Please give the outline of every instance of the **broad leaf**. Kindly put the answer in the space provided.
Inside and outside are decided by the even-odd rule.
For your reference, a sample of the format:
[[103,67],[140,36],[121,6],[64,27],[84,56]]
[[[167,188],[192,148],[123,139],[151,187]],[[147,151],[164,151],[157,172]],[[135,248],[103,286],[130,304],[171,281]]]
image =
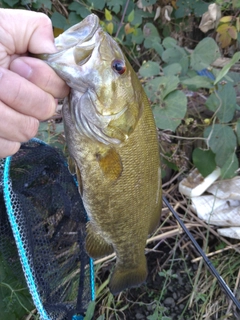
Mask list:
[[104,0],[91,0],[91,4],[93,5],[94,9],[101,10],[103,10],[104,6],[105,6],[105,2],[107,1]]
[[179,78],[176,76],[163,76],[161,77],[156,77],[153,79],[147,82],[145,86],[145,90],[150,100],[154,103],[159,103],[160,100],[164,100],[164,99],[168,94],[177,89],[179,82]]
[[216,162],[219,167],[223,167],[227,160],[229,156],[230,155],[234,153],[237,145],[237,140],[235,135],[233,131],[229,126],[221,124],[214,124],[214,125],[207,127],[204,131],[204,138],[206,138],[207,145],[209,146],[216,155]]
[[168,37],[164,38],[164,39],[162,43],[163,45],[166,49],[175,47],[177,45],[177,41],[173,38],[169,37]]
[[51,17],[52,23],[54,27],[61,29],[65,29],[66,24],[67,26],[67,21],[65,17],[59,13],[58,12],[54,12]]
[[205,150],[197,148],[193,150],[192,156],[193,162],[196,167],[202,175],[204,177],[208,176],[210,174],[216,169],[215,154],[210,150]]
[[211,80],[207,77],[203,76],[198,76],[198,75],[191,78],[187,79],[181,81],[182,84],[188,87],[189,90],[191,90],[195,91],[201,88],[213,88],[213,81]]
[[236,129],[235,127],[237,137],[238,145],[240,145],[240,119],[238,119],[236,125]]
[[163,68],[163,71],[165,76],[180,75],[180,74],[182,70],[182,68],[180,64],[178,63],[172,63],[174,64],[167,65],[167,66]]
[[208,109],[214,112],[216,112],[216,115],[220,121],[220,122],[224,123],[228,122],[232,120],[234,116],[236,108],[236,93],[234,88],[232,84],[228,82],[229,83],[227,83],[223,85],[218,84],[218,89],[216,93],[214,92],[210,95],[206,102],[206,105]]
[[150,61],[149,61],[145,63],[140,67],[139,72],[142,77],[150,77],[155,75],[159,75],[160,71],[160,68],[159,63]]
[[167,63],[167,64],[178,63],[181,65],[182,69],[182,74],[184,75],[187,73],[189,64],[189,59],[187,54],[184,49],[176,45],[167,49],[163,52],[162,57],[163,61]]
[[[236,176],[238,168],[239,168],[239,163],[235,152],[231,153],[233,154],[228,155],[228,156],[224,164],[221,169],[221,177],[224,179],[229,179],[235,176]],[[216,159],[217,161],[217,156]]]
[[142,6],[145,7],[155,4],[157,1],[158,0],[142,0]]
[[159,35],[157,28],[151,23],[146,23],[143,28],[143,33],[145,38],[153,37],[157,37],[160,38]]
[[202,40],[201,40],[196,47],[193,52],[191,56],[191,66],[194,70],[199,71],[205,68],[206,68],[218,58],[220,57],[220,54],[218,46],[216,42],[211,38],[206,38]]
[[175,131],[177,127],[178,127],[185,115],[187,108],[187,99],[185,95],[182,91],[174,90],[176,91],[171,92],[164,100],[153,108],[153,111],[155,119],[156,124],[160,129],[167,130]]

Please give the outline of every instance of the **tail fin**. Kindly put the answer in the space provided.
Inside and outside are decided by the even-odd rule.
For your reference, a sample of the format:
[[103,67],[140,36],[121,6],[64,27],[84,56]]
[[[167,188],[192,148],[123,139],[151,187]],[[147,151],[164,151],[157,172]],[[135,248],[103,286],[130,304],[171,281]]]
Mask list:
[[112,294],[116,294],[128,288],[135,287],[139,285],[145,281],[147,276],[147,268],[146,259],[144,255],[144,263],[140,263],[138,267],[134,268],[130,268],[130,267],[127,268],[123,265],[119,265],[118,262],[113,273],[110,280],[109,287]]

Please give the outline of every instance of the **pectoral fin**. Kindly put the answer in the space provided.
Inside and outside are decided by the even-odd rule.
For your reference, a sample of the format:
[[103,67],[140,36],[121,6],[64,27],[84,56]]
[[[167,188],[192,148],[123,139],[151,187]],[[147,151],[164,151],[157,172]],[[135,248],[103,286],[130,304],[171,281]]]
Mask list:
[[83,187],[82,182],[81,175],[80,171],[76,163],[73,158],[69,157],[68,160],[68,168],[70,172],[73,176],[75,174],[77,175],[78,187],[79,192],[82,197]]
[[95,258],[100,258],[107,255],[108,255],[114,252],[112,245],[105,241],[105,240],[101,235],[96,233],[90,221],[89,223],[88,221],[87,226],[86,246],[86,250],[90,257]]
[[104,176],[113,181],[116,181],[121,175],[123,168],[121,158],[120,156],[114,148],[109,148],[106,152],[102,153],[97,153],[96,156],[97,160],[102,171],[104,175]]
[[72,157],[68,157],[68,167],[69,171],[73,176],[76,172],[75,167],[75,162]]

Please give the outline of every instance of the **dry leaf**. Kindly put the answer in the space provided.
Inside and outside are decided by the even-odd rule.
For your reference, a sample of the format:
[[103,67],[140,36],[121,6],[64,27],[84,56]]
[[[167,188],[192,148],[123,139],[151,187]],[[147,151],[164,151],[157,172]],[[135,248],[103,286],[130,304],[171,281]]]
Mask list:
[[218,24],[221,17],[221,11],[220,6],[216,5],[218,4],[213,3],[208,6],[208,11],[203,14],[202,19],[199,26],[200,30],[205,33],[211,29],[214,29]]
[[154,16],[154,21],[158,18],[159,18],[161,12],[161,8],[159,5],[156,10],[155,17]]
[[127,23],[124,28],[125,29],[125,33],[128,34],[132,33],[136,30],[134,28],[130,26],[130,23]]

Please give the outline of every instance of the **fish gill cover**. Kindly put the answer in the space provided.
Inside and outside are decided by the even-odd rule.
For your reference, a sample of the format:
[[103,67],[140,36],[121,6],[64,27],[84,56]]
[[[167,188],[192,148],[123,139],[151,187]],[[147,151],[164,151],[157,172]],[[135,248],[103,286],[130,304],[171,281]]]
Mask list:
[[[92,267],[92,262],[88,257],[84,249],[85,229],[87,218],[76,183],[68,170],[63,156],[55,149],[35,139],[23,145],[18,153],[10,158],[0,160],[0,255],[7,263],[17,277],[21,274],[21,265],[33,300],[41,319],[61,320],[70,319],[82,319],[87,308],[88,302],[94,298],[94,283],[91,282],[92,268],[87,268],[88,264]],[[22,264],[18,263],[17,251]]]

